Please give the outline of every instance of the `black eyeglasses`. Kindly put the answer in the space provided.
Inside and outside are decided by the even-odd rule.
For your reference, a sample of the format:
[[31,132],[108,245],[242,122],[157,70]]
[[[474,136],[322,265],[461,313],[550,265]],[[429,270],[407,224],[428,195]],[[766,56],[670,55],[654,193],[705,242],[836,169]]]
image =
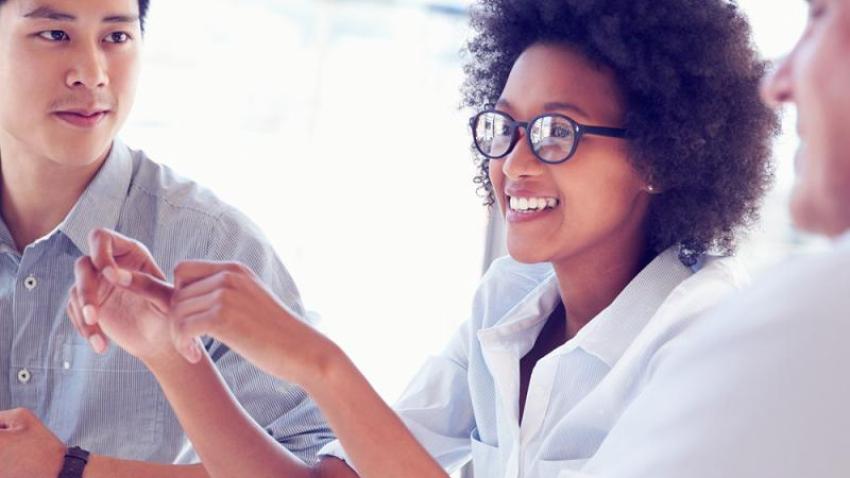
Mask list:
[[519,128],[525,128],[530,149],[539,160],[548,164],[558,164],[566,161],[573,156],[583,135],[587,134],[619,138],[625,137],[626,131],[620,128],[604,127],[583,125],[565,115],[550,113],[540,115],[527,122],[518,122],[506,113],[496,110],[486,110],[470,118],[470,125],[476,147],[481,154],[490,159],[502,159],[514,149],[519,139]]

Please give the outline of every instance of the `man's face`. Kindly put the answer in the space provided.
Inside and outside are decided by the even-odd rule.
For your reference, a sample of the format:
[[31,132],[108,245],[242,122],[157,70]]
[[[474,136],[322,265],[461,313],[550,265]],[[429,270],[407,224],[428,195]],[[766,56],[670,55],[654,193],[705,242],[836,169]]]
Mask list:
[[0,136],[0,152],[5,160],[13,153],[26,154],[63,166],[75,167],[89,165],[103,158],[131,109],[138,79],[141,35],[137,0],[8,0],[0,9]]
[[850,229],[850,0],[811,0],[809,21],[805,32],[794,49],[765,82],[763,90],[766,101],[775,104],[790,102],[796,105],[798,112],[798,130],[801,146],[796,159],[798,177],[791,204],[792,213],[795,223],[803,229],[831,236],[836,236]]

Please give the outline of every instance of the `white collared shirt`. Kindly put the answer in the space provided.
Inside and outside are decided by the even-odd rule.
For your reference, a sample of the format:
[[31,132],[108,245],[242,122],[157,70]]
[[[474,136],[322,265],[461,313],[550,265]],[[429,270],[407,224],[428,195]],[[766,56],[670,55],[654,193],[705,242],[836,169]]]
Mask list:
[[[593,455],[641,385],[639,379],[654,363],[655,354],[673,333],[734,290],[746,284],[748,278],[734,259],[709,259],[696,274],[679,261],[675,248],[658,255],[606,308],[571,339],[538,361],[530,379],[522,425],[519,421],[519,365],[522,357],[527,354],[560,299],[558,281],[550,264],[525,265],[508,258],[498,259],[486,274],[475,297],[471,319],[465,323],[442,354],[429,360],[394,407],[419,442],[449,471],[453,471],[472,458],[476,477],[551,478],[562,470],[578,470]],[[347,459],[338,442],[331,443],[319,452]]]
[[850,291],[850,233],[836,240],[832,250],[786,261],[751,288],[696,321],[671,342],[658,366],[644,378],[646,384],[591,460],[579,472],[565,471],[551,476],[559,478],[597,477],[602,478],[717,478],[740,477],[800,478],[804,477],[843,478],[850,476]]

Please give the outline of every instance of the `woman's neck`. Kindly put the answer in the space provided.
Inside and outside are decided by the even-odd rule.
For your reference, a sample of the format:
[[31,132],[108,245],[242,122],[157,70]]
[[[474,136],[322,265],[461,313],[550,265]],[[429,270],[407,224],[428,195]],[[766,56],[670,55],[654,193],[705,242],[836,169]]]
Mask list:
[[559,284],[561,296],[566,311],[567,337],[572,337],[585,325],[609,305],[652,259],[653,255],[649,253],[644,234],[636,234],[627,240],[614,240],[601,242],[581,252],[553,263]]

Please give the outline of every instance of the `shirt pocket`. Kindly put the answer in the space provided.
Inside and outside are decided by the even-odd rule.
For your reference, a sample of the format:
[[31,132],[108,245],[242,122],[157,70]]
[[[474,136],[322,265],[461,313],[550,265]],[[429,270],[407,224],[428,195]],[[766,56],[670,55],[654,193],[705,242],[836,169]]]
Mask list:
[[164,427],[165,401],[155,378],[143,364],[113,344],[105,355],[97,355],[82,338],[73,337],[60,346],[58,366],[52,371],[56,380],[55,395],[49,414],[55,431],[60,438],[69,443],[78,444],[94,452],[129,459],[143,460],[158,455],[159,448],[164,441],[161,436]]
[[481,441],[478,435],[478,431],[476,427],[473,431],[470,438],[471,442],[471,451],[474,475],[477,477],[498,478],[504,475],[504,467],[502,460],[500,449],[496,446],[489,445]]

